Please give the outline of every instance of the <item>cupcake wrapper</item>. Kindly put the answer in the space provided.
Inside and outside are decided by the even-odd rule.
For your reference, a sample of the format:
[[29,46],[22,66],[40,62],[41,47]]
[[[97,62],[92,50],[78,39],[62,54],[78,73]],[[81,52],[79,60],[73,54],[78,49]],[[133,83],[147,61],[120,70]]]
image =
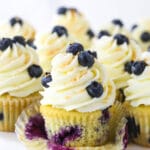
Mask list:
[[15,123],[18,117],[24,108],[31,104],[31,103],[36,102],[36,101],[41,99],[41,95],[38,93],[34,93],[36,94],[33,94],[27,97],[23,98],[13,97],[7,94],[7,95],[0,96],[0,113],[2,117],[1,116],[0,125],[0,131],[6,131],[13,132],[15,127]]
[[145,146],[150,147],[150,108],[149,106],[145,106],[133,107],[129,105],[125,106],[127,107],[129,113],[127,119],[128,119],[129,133],[131,140],[136,143],[140,145],[141,145]]
[[[32,150],[38,149],[36,150],[53,150],[53,148],[48,144],[52,142],[52,141],[40,138],[30,140],[26,137],[25,132],[26,125],[31,117],[35,116],[35,115],[39,114],[40,110],[39,111],[40,104],[38,103],[34,103],[24,110],[20,116],[19,117],[16,123],[16,129],[15,131],[19,140],[29,149]],[[118,125],[118,121],[117,123],[114,123],[113,118],[111,121],[111,125],[115,126],[115,130],[113,128],[115,136],[110,138],[113,141],[107,141],[107,143],[103,145],[94,147],[86,147],[88,146],[80,147],[65,147],[60,145],[56,145],[54,144],[56,149],[67,150],[109,150],[107,149],[116,150],[124,150],[125,148],[124,139],[125,141],[126,129],[126,124],[127,122],[125,118],[123,116],[122,118],[120,117],[121,119]],[[114,113],[116,113],[115,107],[114,108],[110,110]],[[120,111],[120,109],[121,107],[116,106]],[[117,124],[117,128],[115,125]]]

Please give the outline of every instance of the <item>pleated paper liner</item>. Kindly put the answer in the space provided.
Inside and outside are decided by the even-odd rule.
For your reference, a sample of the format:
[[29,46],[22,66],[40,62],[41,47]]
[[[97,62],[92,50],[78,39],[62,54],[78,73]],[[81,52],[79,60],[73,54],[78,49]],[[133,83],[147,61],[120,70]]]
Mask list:
[[41,99],[42,97],[39,93],[35,93],[33,94],[32,94],[26,97],[13,97],[8,94],[7,94],[0,96],[0,115],[1,113],[0,122],[0,131],[13,132],[15,127],[15,123],[16,123],[18,117],[24,108],[25,108],[29,105],[36,101]]
[[[16,123],[16,131],[15,129],[18,138],[28,149],[33,150],[37,149],[38,150],[81,150],[109,150],[107,149],[116,150],[124,150],[126,146],[127,142],[127,138],[126,125],[127,122],[123,114],[119,112],[117,113],[118,109],[119,111],[123,111],[122,110],[121,104],[117,104],[111,108],[111,112],[116,116],[116,115],[121,117],[114,117],[114,119],[111,119],[110,124],[112,126],[110,129],[111,133],[109,134],[111,135],[110,138],[111,141],[106,141],[108,142],[104,145],[93,147],[66,147],[52,143],[49,139],[44,137],[45,136],[36,137],[32,138],[32,129],[31,131],[31,135],[28,135],[26,131],[27,125],[29,124],[29,120],[35,116],[40,115],[39,111],[40,113],[39,106],[40,108],[40,103],[37,103],[33,104],[23,111]],[[35,126],[36,129],[38,125],[38,122]],[[45,131],[43,131],[43,135],[45,135]],[[115,119],[116,121],[116,122],[114,121]],[[113,129],[113,133],[112,131]]]
[[125,105],[127,109],[129,114],[128,115],[127,120],[128,118],[129,133],[131,140],[137,144],[148,147],[150,147],[150,106],[146,106],[142,105],[137,107],[133,107],[128,103],[125,104]]

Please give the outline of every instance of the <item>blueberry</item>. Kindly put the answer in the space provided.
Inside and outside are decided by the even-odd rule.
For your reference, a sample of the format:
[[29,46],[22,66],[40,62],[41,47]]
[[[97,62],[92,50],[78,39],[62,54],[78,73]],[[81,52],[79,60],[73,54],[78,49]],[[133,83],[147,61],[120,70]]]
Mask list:
[[97,58],[97,53],[94,51],[87,50],[89,51],[86,51],[94,57]]
[[10,25],[13,26],[18,23],[20,25],[24,24],[23,23],[22,19],[17,17],[14,17],[10,19]]
[[132,73],[132,66],[134,62],[132,61],[130,61],[126,63],[124,67],[124,70],[130,74]]
[[93,81],[86,89],[88,93],[92,98],[96,97],[96,98],[100,97],[103,93],[103,89],[104,90],[102,85],[96,81]]
[[43,86],[47,88],[50,86],[46,83],[48,83],[52,81],[52,77],[50,73],[48,71],[47,73],[46,71],[45,76],[43,76],[41,81]]
[[113,21],[112,19],[112,23],[115,25],[119,25],[117,26],[123,27],[123,22],[119,19],[114,19]]
[[110,33],[106,30],[102,30],[98,33],[98,37],[97,35],[98,39],[99,39],[104,36],[110,36]]
[[12,40],[8,38],[2,38],[0,41],[0,50],[2,51],[6,50],[9,46],[12,48],[12,44],[13,44]]
[[149,42],[150,40],[150,33],[146,31],[142,33],[140,37],[143,42]]
[[146,69],[144,68],[148,65],[143,61],[136,61],[132,64],[131,71],[132,69],[132,73],[134,73],[135,75],[139,75]]
[[66,52],[71,53],[74,55],[75,55],[79,52],[83,51],[84,49],[84,47],[79,43],[73,43],[69,45],[66,51]]
[[86,67],[90,67],[88,68],[92,67],[92,66],[94,63],[94,59],[93,55],[92,55],[87,51],[81,51],[78,56],[78,61],[80,65]]
[[68,32],[66,28],[62,26],[55,26],[52,31],[52,33],[56,33],[59,37],[64,36],[62,35],[68,36]]
[[108,123],[108,122],[110,118],[110,116],[108,108],[107,108],[102,111],[102,115],[99,119],[102,124],[104,124]]
[[90,29],[87,31],[87,34],[91,40],[94,36],[95,36],[93,31]]
[[18,43],[24,46],[26,45],[26,41],[25,41],[24,37],[20,36],[15,36],[13,39],[14,44],[15,43]]
[[60,7],[59,9],[58,7],[57,14],[61,15],[65,15],[68,9],[65,7]]
[[31,47],[34,49],[38,49],[37,48],[34,44],[34,41],[30,39],[29,41],[28,39],[26,43]]
[[30,66],[29,65],[28,69],[27,69],[30,76],[30,77],[37,78],[41,76],[43,72],[42,68],[38,65],[34,64]]
[[116,34],[114,37],[114,38],[117,42],[118,46],[119,45],[125,44],[123,43],[129,44],[129,41],[127,37],[121,34]]
[[131,31],[132,31],[138,27],[138,26],[139,25],[135,24],[131,27]]
[[4,118],[4,114],[2,113],[0,113],[0,120],[1,122]]

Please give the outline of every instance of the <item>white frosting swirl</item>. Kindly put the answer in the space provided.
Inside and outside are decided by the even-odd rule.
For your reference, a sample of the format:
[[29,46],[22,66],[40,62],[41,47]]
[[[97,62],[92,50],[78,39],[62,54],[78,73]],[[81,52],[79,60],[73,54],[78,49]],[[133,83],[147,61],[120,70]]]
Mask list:
[[127,86],[127,81],[130,77],[130,75],[126,72],[124,70],[125,63],[129,61],[137,59],[139,56],[141,51],[139,46],[132,40],[129,40],[129,44],[125,43],[121,45],[117,45],[117,41],[112,38],[114,37],[103,36],[102,38],[94,40],[93,45],[91,49],[96,51],[97,52],[99,61],[103,64],[104,64],[107,70],[109,75],[115,83],[117,88],[117,89],[121,88],[125,88],[123,87]]
[[31,78],[28,73],[27,69],[30,65],[39,63],[38,58],[35,51],[31,47],[27,46],[25,47],[17,43],[15,45],[14,43],[12,48],[8,47],[6,50],[2,51],[0,51],[0,95],[2,95],[6,93],[8,93],[12,96],[19,97],[24,97],[29,95],[42,89],[41,82],[41,78]]
[[31,25],[24,21],[23,21],[22,25],[21,25],[17,23],[15,25],[11,26],[12,25],[8,22],[5,23],[0,26],[0,37],[3,38],[1,37],[6,37],[13,38],[15,36],[22,36],[26,39],[29,40],[27,39],[31,39],[33,40],[35,36],[35,30]]
[[150,94],[149,90],[150,84],[150,52],[146,52],[142,55],[141,59],[145,61],[148,65],[148,67],[147,65],[144,71],[141,75],[134,75],[131,77],[133,78],[128,81],[128,87],[125,89],[126,101],[129,101],[132,106],[135,107],[136,107],[143,104],[144,105],[150,105]]
[[[68,111],[72,110],[76,110],[80,112],[89,112],[94,111],[99,109],[102,110],[110,106],[114,103],[116,90],[115,87],[114,83],[110,80],[109,80],[105,71],[102,65],[98,63],[99,62],[95,59],[94,65],[90,68],[84,67],[78,64],[78,56],[73,56],[72,54],[68,53],[66,54],[57,54],[52,61],[52,72],[51,70],[52,78],[52,82],[50,83],[50,87],[46,89],[45,90],[43,94],[44,97],[42,101],[42,105],[51,105],[54,107],[62,108]],[[104,91],[101,97],[95,98],[90,97],[86,90],[86,88],[92,81],[97,81],[99,82],[103,85]]]
[[36,40],[36,44],[38,48],[37,52],[39,56],[40,60],[40,63],[44,70],[45,71],[50,71],[51,67],[51,61],[54,56],[59,53],[67,51],[66,50],[67,45],[71,42],[71,39],[68,37],[64,35],[60,37],[55,33],[47,33],[45,34],[39,35]]
[[65,13],[67,14],[61,15],[57,14],[54,18],[52,22],[53,26],[57,25],[61,25],[67,28],[69,33],[76,42],[79,42],[83,44],[85,48],[89,48],[89,47],[91,43],[91,39],[88,37],[87,32],[90,27],[89,28],[89,24],[88,22],[85,18],[81,13],[74,10],[69,10]]

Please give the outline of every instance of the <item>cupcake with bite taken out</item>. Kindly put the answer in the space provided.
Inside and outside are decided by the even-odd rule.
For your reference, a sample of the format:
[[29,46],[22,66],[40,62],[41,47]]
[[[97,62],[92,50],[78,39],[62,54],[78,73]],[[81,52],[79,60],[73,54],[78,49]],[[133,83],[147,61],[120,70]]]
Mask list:
[[16,121],[22,110],[33,102],[35,102],[41,99],[42,97],[39,93],[42,89],[41,83],[42,69],[39,65],[39,62],[38,57],[35,51],[30,44],[26,42],[24,38],[19,36],[16,36],[12,39],[8,38],[4,38],[0,39],[0,131],[14,131],[14,126]]
[[[99,61],[105,66],[109,76],[114,82],[116,84],[117,92],[117,98],[123,100],[124,96],[123,95],[122,89],[126,87],[127,85],[127,80],[130,79],[130,71],[129,66],[130,68],[130,62],[137,59],[140,55],[141,51],[140,47],[138,46],[136,42],[130,39],[122,34],[117,34],[113,36],[110,36],[109,34],[102,32],[98,35],[98,37],[94,39],[92,49],[96,51],[98,56],[97,56]],[[122,95],[121,97],[119,96]]]
[[144,52],[142,55],[141,60],[139,60],[132,62],[131,69],[130,69],[132,73],[132,77],[128,82],[128,86],[124,91],[126,97],[125,102],[124,104],[129,113],[128,118],[129,133],[132,140],[137,144],[145,146],[150,147],[150,93],[149,89],[150,83],[150,52]]
[[0,37],[3,38],[1,37],[6,37],[13,38],[15,36],[23,36],[26,40],[33,41],[35,37],[35,29],[31,26],[33,25],[27,24],[29,23],[24,20],[18,17],[14,17],[12,18],[7,22],[5,23],[0,25]]
[[88,22],[82,13],[78,11],[78,10],[74,8],[61,7],[57,10],[57,14],[54,18],[52,22],[53,25],[61,25],[67,28],[68,31],[70,35],[71,35],[75,42],[79,42],[79,43],[83,44],[84,48],[89,48],[91,44],[92,40],[94,36],[94,32],[91,29]]
[[41,66],[43,67],[44,71],[50,71],[51,69],[51,61],[55,55],[57,55],[59,53],[65,52],[67,45],[73,41],[71,39],[66,28],[62,26],[54,26],[51,32],[49,33],[42,34],[38,36],[37,37],[35,42],[37,46],[38,49],[37,52],[39,56]]

